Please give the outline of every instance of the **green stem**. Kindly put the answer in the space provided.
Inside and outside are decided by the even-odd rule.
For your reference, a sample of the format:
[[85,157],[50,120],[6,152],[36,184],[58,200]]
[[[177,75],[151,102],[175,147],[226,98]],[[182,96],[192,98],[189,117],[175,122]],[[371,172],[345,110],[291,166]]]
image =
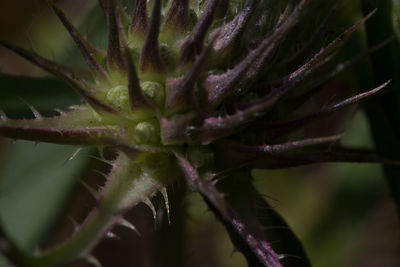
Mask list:
[[30,255],[15,248],[6,254],[17,263],[24,266],[39,267],[47,267],[64,265],[75,261],[87,257],[91,250],[99,241],[122,217],[122,213],[128,209],[143,201],[164,187],[164,183],[158,181],[149,177],[141,168],[146,163],[145,161],[136,163],[123,154],[120,154],[114,163],[102,193],[102,197],[99,201],[98,205],[89,215],[85,221],[70,239],[56,248],[44,252],[39,255]]

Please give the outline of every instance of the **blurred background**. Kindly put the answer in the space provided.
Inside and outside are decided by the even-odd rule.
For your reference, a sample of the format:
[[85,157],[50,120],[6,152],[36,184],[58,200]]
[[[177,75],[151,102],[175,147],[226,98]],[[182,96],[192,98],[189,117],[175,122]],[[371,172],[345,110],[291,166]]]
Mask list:
[[[395,209],[384,181],[381,168],[378,164],[342,164],[337,163],[270,171],[253,170],[256,186],[264,195],[266,199],[287,221],[290,226],[302,241],[313,265],[317,267],[338,266],[400,266],[400,232]],[[68,236],[73,230],[74,221],[81,222],[95,201],[78,181],[83,178],[86,183],[94,185],[103,183],[103,177],[93,170],[106,172],[108,167],[92,157],[99,156],[96,149],[84,149],[73,159],[69,160],[76,151],[75,147],[0,139],[0,215],[10,236],[24,249],[34,249],[39,244],[46,247],[56,244]],[[172,199],[173,205],[171,211],[172,221],[170,226],[163,221],[164,209],[159,208],[159,217],[155,223],[149,209],[141,204],[126,215],[140,231],[140,235],[124,229],[115,229],[119,239],[107,239],[96,248],[94,253],[106,267],[117,266],[178,266],[239,267],[247,265],[240,253],[235,252],[226,232],[198,195],[190,194],[183,198]],[[84,63],[68,34],[43,0],[6,0],[1,2],[0,15],[0,38],[33,50],[46,57],[70,66],[85,69]],[[11,118],[32,117],[27,104],[34,106],[45,115],[54,115],[53,107],[63,108],[81,101],[67,86],[49,77],[45,73],[14,54],[0,48],[0,106]],[[105,24],[96,0],[65,0],[57,2],[60,7],[93,44],[99,47],[106,47]],[[344,143],[358,147],[373,148],[369,128],[364,114],[360,108],[348,121]],[[33,78],[7,78],[1,73],[28,76]],[[52,81],[43,86],[37,77],[45,77]],[[0,260],[0,266],[10,266],[4,259]],[[86,263],[79,263],[73,266],[91,266]],[[176,184],[176,193],[184,190]],[[184,226],[179,216],[186,216]],[[287,229],[275,229],[271,226],[271,231],[284,231]],[[41,99],[42,94],[47,96],[45,100]],[[280,240],[268,240],[273,243]]]

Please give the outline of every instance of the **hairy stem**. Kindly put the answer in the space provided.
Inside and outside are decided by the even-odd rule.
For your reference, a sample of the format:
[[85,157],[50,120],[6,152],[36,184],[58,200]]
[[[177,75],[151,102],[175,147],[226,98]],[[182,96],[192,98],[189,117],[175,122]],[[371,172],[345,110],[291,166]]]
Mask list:
[[13,246],[5,251],[6,255],[16,263],[25,266],[38,266],[42,267],[53,266],[57,266],[73,262],[79,259],[84,259],[89,257],[89,252],[99,241],[116,224],[121,223],[122,217],[122,213],[142,201],[144,201],[153,194],[159,191],[165,185],[151,178],[142,172],[141,167],[142,163],[136,163],[123,154],[120,154],[114,163],[101,196],[96,206],[71,238],[57,247],[48,251],[35,255],[26,253]]

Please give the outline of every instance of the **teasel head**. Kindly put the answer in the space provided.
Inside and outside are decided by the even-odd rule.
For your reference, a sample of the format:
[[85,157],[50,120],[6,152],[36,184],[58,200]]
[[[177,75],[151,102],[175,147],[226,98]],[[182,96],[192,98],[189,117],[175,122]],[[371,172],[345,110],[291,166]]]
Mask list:
[[[92,248],[118,224],[134,229],[133,225],[123,218],[125,212],[142,201],[154,210],[150,199],[161,191],[168,207],[167,187],[180,180],[185,181],[189,189],[200,193],[212,210],[235,236],[245,244],[245,249],[238,247],[250,261],[254,258],[261,266],[282,266],[280,254],[272,249],[264,235],[259,230],[247,225],[247,220],[221,191],[230,191],[229,180],[238,173],[255,168],[282,168],[329,161],[356,162],[380,162],[391,163],[370,152],[364,153],[340,145],[341,132],[326,136],[302,136],[298,134],[311,125],[377,92],[386,85],[320,107],[296,118],[298,108],[315,95],[323,85],[354,60],[344,62],[338,67],[336,58],[337,52],[347,38],[361,26],[368,16],[327,42],[323,39],[340,2],[335,2],[323,14],[327,17],[316,27],[306,18],[317,6],[313,0],[266,1],[256,0],[233,1],[221,0],[196,1],[188,0],[137,0],[132,11],[127,12],[119,0],[100,0],[108,31],[108,44],[106,52],[92,46],[78,31],[54,2],[48,2],[76,44],[89,68],[93,79],[84,79],[80,73],[55,63],[35,53],[1,40],[0,45],[11,50],[65,82],[85,100],[85,104],[75,106],[55,117],[43,117],[34,109],[35,120],[12,120],[2,113],[0,124],[0,135],[9,138],[71,145],[106,147],[115,152],[115,158],[107,161],[111,167],[105,185],[99,192],[95,192],[97,205],[70,239],[52,249],[33,254],[23,252],[10,242],[4,249],[5,254],[19,264],[29,266],[57,266],[83,259],[95,262],[90,255]],[[221,177],[226,177],[223,190],[217,184]],[[251,194],[258,196],[257,191],[252,189]],[[299,42],[304,44],[298,49]]]

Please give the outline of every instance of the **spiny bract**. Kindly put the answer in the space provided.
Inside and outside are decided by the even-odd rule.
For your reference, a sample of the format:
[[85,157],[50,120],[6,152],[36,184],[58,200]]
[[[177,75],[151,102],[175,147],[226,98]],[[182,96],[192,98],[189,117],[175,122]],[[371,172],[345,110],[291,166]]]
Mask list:
[[[93,79],[87,81],[70,69],[56,64],[36,54],[2,41],[1,45],[13,51],[67,83],[86,100],[87,104],[73,107],[56,117],[43,117],[33,109],[36,119],[28,120],[11,120],[2,113],[0,135],[9,138],[85,146],[112,147],[116,152],[116,158],[110,162],[112,167],[104,186],[97,196],[98,205],[70,239],[52,249],[31,255],[9,246],[7,254],[20,264],[30,266],[57,266],[84,259],[97,263],[90,255],[91,248],[117,224],[135,228],[123,218],[123,213],[140,202],[145,202],[153,208],[149,199],[160,190],[167,201],[166,187],[182,176],[191,190],[198,191],[226,225],[245,243],[262,266],[281,266],[280,256],[272,250],[265,237],[247,226],[245,221],[214,184],[220,175],[231,176],[236,172],[254,167],[267,168],[287,167],[326,161],[377,161],[376,157],[354,153],[347,149],[335,150],[332,144],[340,139],[341,135],[314,138],[288,142],[290,134],[312,121],[352,104],[377,91],[383,86],[315,111],[300,118],[286,119],[339,69],[327,68],[336,48],[363,23],[365,19],[350,28],[320,50],[315,49],[325,33],[329,20],[338,5],[332,6],[326,17],[310,36],[310,41],[298,49],[300,41],[295,39],[306,26],[301,24],[314,0],[267,1],[255,0],[239,1],[217,0],[200,1],[192,0],[136,0],[134,10],[128,14],[119,0],[99,0],[108,26],[108,48],[106,52],[91,46],[53,2],[49,3],[75,42],[90,69]],[[294,99],[287,96],[301,86]],[[283,120],[278,122],[270,120],[275,117]]]

